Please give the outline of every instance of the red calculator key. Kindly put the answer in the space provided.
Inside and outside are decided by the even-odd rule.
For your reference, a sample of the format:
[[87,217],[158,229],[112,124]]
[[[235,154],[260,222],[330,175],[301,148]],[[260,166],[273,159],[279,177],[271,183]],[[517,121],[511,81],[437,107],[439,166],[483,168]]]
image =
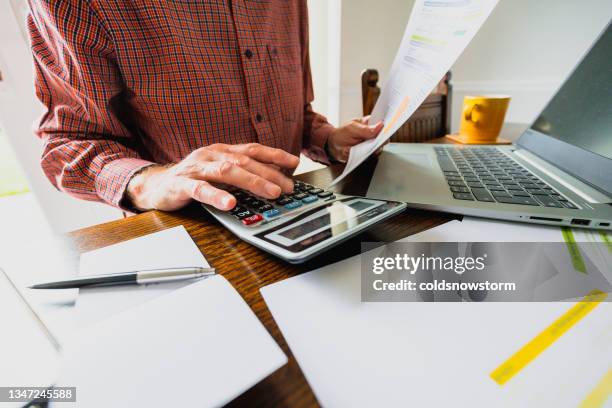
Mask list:
[[245,225],[250,225],[254,224],[263,220],[263,218],[261,214],[255,214],[255,215],[242,219],[242,223]]

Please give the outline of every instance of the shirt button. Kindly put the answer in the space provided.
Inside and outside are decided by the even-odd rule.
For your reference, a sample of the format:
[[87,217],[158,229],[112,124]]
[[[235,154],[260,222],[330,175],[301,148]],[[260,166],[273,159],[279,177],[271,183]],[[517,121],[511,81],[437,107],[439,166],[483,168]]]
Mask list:
[[255,118],[257,122],[262,122],[263,118],[263,116],[262,115],[258,113]]
[[253,57],[253,53],[250,49],[246,49],[244,53],[245,56],[250,59],[251,58]]

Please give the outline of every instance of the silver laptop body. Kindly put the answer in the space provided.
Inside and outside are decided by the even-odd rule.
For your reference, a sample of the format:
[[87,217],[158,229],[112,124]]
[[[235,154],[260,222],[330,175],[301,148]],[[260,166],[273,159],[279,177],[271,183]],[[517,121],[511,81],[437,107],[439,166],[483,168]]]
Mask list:
[[367,197],[403,201],[413,207],[474,216],[532,223],[612,230],[612,29],[609,25],[535,121],[512,146],[479,146],[427,144],[388,144],[382,152],[369,188]]

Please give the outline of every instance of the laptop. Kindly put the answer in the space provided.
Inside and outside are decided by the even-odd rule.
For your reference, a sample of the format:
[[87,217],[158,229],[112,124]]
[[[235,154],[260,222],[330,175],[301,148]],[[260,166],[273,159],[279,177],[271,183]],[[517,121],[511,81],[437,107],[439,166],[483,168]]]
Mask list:
[[380,157],[367,194],[369,198],[403,201],[413,207],[488,218],[541,224],[612,230],[612,28],[609,24],[537,118],[513,145],[499,146],[490,145],[390,144],[386,146]]

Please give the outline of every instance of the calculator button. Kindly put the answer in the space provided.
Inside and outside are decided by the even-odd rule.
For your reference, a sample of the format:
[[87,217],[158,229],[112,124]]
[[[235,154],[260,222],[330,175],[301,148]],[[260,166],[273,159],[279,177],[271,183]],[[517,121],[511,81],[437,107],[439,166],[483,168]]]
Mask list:
[[301,193],[296,194],[292,195],[292,198],[296,200],[301,200],[308,196],[306,195],[308,194]]
[[243,207],[239,206],[236,206],[229,212],[233,215],[237,215],[237,214],[247,210]]
[[308,193],[313,194],[318,194],[322,192],[323,192],[323,190],[319,188],[312,188],[308,190]]
[[319,198],[325,198],[330,196],[334,194],[333,193],[329,191],[322,191],[317,194]]
[[302,200],[303,203],[308,204],[314,202],[318,200],[318,197],[314,195],[311,195],[304,197]]
[[293,209],[300,207],[302,204],[302,202],[300,201],[293,201],[284,205],[285,208],[290,210]]
[[336,199],[336,196],[334,195],[332,195],[328,197],[324,200],[327,201],[328,201]]
[[257,208],[257,211],[261,213],[262,213],[269,210],[273,209],[273,206],[269,204],[265,204]]
[[252,216],[242,219],[242,223],[245,225],[251,225],[259,222],[263,220],[263,219],[262,215],[258,214],[257,214],[252,215]]
[[242,220],[243,219],[250,217],[254,215],[254,213],[250,211],[245,209],[244,211],[234,214],[237,217]]
[[262,201],[258,200],[254,200],[250,202],[250,206],[257,208],[267,204]]
[[250,205],[253,201],[257,201],[256,199],[250,196],[247,196],[240,200],[240,203],[247,206]]
[[294,200],[290,198],[286,197],[283,198],[276,201],[276,203],[280,205],[286,205],[290,203],[294,202]]
[[276,209],[277,208],[273,208],[269,210],[263,212],[263,217],[266,219],[270,219],[278,216],[279,214],[280,216],[280,210]]

